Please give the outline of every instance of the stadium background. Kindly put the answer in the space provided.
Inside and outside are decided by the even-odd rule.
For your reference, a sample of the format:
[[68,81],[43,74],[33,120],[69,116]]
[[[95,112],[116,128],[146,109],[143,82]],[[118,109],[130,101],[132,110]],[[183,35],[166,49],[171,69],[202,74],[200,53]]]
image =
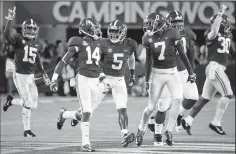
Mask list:
[[[185,21],[185,26],[191,28],[197,35],[197,47],[204,45],[204,32],[209,26],[209,18],[218,11],[221,4],[223,3],[230,7],[226,13],[231,20],[233,28],[234,42],[236,37],[235,25],[235,2],[173,2],[169,1],[161,2],[148,1],[138,2],[131,1],[127,2],[104,2],[100,1],[66,2],[55,2],[51,1],[35,2],[34,1],[28,2],[11,2],[1,2],[1,14],[0,27],[4,27],[6,21],[4,17],[7,13],[7,9],[16,6],[16,17],[13,23],[13,28],[15,28],[18,33],[21,29],[20,25],[25,19],[32,18],[36,20],[40,28],[39,37],[51,44],[55,44],[56,40],[61,40],[65,44],[70,37],[78,34],[77,26],[80,20],[86,17],[94,17],[102,26],[103,36],[106,37],[106,29],[108,24],[115,19],[119,19],[127,24],[128,28],[128,36],[134,39],[139,43],[141,43],[141,39],[143,34],[142,23],[143,18],[149,13],[154,11],[158,11],[164,15],[170,10],[177,9],[184,15]],[[7,90],[5,72],[5,61],[6,57],[2,53],[0,56],[0,92],[4,94]],[[205,78],[204,71],[206,64],[199,64],[196,59],[196,64],[197,84],[199,88],[199,92],[201,93]],[[230,79],[233,90],[235,94],[235,60],[233,59],[229,65],[228,69],[226,71]],[[45,65],[47,72],[51,75],[56,63],[55,56],[50,58],[55,58]],[[50,89],[44,85],[42,80],[38,80],[37,84],[39,88],[39,92],[44,92]],[[137,63],[137,76],[143,73],[144,68]],[[1,39],[1,54],[3,50],[3,39]],[[140,54],[138,51],[136,54],[137,62]]]

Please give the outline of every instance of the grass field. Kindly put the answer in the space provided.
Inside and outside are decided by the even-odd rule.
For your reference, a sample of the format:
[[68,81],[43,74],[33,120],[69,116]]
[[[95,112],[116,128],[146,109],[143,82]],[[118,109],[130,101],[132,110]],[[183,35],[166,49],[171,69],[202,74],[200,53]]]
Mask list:
[[[208,153],[216,154],[235,153],[235,99],[230,103],[224,116],[222,125],[228,136],[220,136],[208,128],[208,125],[214,115],[216,106],[216,102],[219,98],[214,99],[211,103],[207,104],[200,114],[196,118],[193,124],[192,131],[192,136],[187,135],[185,131],[179,133],[173,132],[174,145],[172,147],[165,145],[162,147],[153,147],[153,136],[147,131],[144,137],[144,142],[142,146],[138,147],[133,142],[126,148],[121,147],[121,139],[119,127],[117,120],[118,115],[111,96],[109,94],[94,113],[91,122],[90,137],[92,145],[96,150],[96,153],[113,154],[134,154],[181,154]],[[5,95],[1,95],[1,154],[13,153],[32,154],[71,154],[84,153],[80,151],[81,139],[81,133],[79,125],[73,128],[70,125],[70,120],[66,121],[62,130],[57,130],[56,123],[60,108],[64,107],[69,110],[73,110],[79,107],[76,97],[40,97],[39,102],[38,109],[32,113],[31,124],[31,130],[38,136],[35,138],[23,138],[23,126],[22,121],[21,108],[17,106],[11,106],[7,112],[2,112],[2,107],[5,102]],[[147,98],[137,98],[129,97],[128,105],[129,123],[129,131],[136,133],[144,107],[147,105]]]

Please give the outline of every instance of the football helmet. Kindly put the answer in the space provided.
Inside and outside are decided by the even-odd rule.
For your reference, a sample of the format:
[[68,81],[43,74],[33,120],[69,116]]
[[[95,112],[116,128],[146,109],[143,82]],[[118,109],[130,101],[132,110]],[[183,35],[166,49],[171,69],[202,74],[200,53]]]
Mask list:
[[91,37],[95,39],[96,41],[97,39],[102,37],[101,25],[93,18],[86,18],[82,20],[79,25],[79,33],[82,33]]
[[177,29],[177,30],[182,31],[184,30],[184,20],[183,16],[179,11],[175,10],[171,11],[166,15],[166,20],[169,26],[170,26]]
[[38,36],[39,28],[37,25],[37,23],[32,19],[28,19],[24,21],[21,26],[22,28],[22,33],[23,37],[30,39],[34,39]]
[[127,32],[127,26],[124,24],[119,20],[116,20],[112,21],[108,27],[107,33],[108,37],[111,41],[113,43],[117,43],[122,41],[126,38]]
[[160,31],[164,29],[166,25],[166,21],[163,15],[159,13],[155,13],[157,12],[149,14],[144,20],[143,23],[143,28],[144,32],[151,36],[152,35],[155,33]]
[[[227,33],[231,31],[229,18],[224,14],[222,16],[222,20],[220,26],[219,32],[223,33]],[[210,23],[213,24],[215,19],[216,19],[217,15],[217,14],[213,16],[212,16],[210,20]]]

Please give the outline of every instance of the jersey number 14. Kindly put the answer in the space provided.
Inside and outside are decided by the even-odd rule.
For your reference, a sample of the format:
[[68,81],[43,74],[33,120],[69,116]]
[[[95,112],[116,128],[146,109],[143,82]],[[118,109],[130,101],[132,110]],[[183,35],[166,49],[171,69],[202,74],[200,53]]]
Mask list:
[[97,60],[95,62],[96,65],[99,65],[98,61],[100,60],[99,48],[97,46],[92,53],[91,48],[92,47],[88,46],[86,48],[88,58],[86,62],[86,64],[93,64],[92,58],[93,59]]

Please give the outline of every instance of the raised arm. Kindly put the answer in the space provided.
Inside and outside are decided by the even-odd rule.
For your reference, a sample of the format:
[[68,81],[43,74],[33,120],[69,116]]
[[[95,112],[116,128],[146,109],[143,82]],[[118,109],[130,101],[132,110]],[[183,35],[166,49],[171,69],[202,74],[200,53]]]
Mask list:
[[15,12],[16,8],[15,6],[12,11],[10,8],[8,11],[8,16],[4,17],[7,19],[7,22],[5,26],[4,34],[6,41],[10,44],[15,44],[16,42],[15,38],[11,36],[10,32],[11,28],[11,23],[15,16]]
[[214,21],[211,26],[211,29],[207,36],[208,41],[209,40],[211,40],[215,39],[219,31],[221,22],[222,20],[222,16],[227,8],[227,6],[223,5],[222,5],[219,11],[218,12],[218,13]]

